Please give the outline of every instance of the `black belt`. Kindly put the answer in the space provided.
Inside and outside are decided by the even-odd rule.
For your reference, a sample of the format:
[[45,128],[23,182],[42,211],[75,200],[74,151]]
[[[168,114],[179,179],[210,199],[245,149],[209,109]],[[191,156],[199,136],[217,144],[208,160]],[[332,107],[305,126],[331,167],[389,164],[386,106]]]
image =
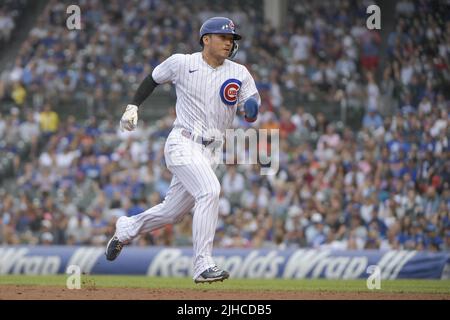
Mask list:
[[205,147],[218,140],[213,139],[206,139],[200,136],[193,135],[191,132],[185,129],[182,129],[181,132],[182,135],[194,141],[205,146]]

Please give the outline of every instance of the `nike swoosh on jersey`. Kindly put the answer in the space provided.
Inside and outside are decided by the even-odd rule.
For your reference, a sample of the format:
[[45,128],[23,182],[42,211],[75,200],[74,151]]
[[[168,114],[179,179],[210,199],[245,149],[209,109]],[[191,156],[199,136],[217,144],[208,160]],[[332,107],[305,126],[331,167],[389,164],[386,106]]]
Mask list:
[[196,70],[189,70],[189,73],[192,73],[198,71],[198,69],[194,69]]

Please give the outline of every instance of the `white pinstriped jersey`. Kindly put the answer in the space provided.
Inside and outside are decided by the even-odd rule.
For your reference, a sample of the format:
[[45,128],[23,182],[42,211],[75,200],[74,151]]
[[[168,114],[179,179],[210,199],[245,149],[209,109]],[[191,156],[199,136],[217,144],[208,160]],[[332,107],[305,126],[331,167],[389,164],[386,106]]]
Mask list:
[[256,96],[259,105],[260,99],[254,80],[245,66],[226,59],[222,65],[216,68],[209,66],[203,58],[201,51],[193,54],[175,54],[171,56],[154,69],[152,74],[153,80],[160,84],[170,81],[175,84],[177,98],[176,107],[177,118],[174,123],[174,127],[183,127],[198,135],[206,136],[209,129],[217,129],[223,134],[231,125],[236,112],[236,108],[251,96]]

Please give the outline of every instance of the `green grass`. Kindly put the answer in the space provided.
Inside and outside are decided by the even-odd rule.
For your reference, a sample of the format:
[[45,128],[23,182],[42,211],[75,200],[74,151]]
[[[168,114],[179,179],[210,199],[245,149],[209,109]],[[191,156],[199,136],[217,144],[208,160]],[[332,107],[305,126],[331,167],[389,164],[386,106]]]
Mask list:
[[[137,276],[104,276],[96,275],[94,276],[82,276],[82,286],[110,287],[163,288],[204,290],[247,290],[268,291],[273,290],[286,291],[310,291],[333,292],[363,292],[372,291],[367,289],[365,280],[334,280],[316,279],[312,280],[272,279],[230,279],[222,283],[205,284],[199,285],[194,284],[191,278],[168,278]],[[433,293],[450,294],[450,280],[386,280],[381,282],[381,290],[372,290],[378,292],[401,293]],[[0,285],[33,285],[66,286],[67,275],[41,276],[2,275],[0,278]]]

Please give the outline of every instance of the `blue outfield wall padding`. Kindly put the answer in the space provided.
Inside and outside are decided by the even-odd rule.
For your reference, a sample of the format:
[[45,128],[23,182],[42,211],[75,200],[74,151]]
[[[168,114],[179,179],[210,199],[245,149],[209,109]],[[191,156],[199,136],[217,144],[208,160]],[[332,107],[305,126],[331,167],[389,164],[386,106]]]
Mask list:
[[[351,251],[324,249],[292,249],[282,250],[237,248],[235,249],[214,249],[213,256],[219,266],[229,271],[234,278],[289,278],[368,279],[367,268],[372,265],[379,265],[382,279],[448,279],[450,272],[450,252],[396,251],[357,250]],[[70,265],[80,266],[81,272],[92,274],[140,275],[174,277],[192,276],[192,248],[151,247],[126,247],[115,261],[111,262],[106,260],[103,247],[61,246],[0,246],[0,274],[64,274]]]

